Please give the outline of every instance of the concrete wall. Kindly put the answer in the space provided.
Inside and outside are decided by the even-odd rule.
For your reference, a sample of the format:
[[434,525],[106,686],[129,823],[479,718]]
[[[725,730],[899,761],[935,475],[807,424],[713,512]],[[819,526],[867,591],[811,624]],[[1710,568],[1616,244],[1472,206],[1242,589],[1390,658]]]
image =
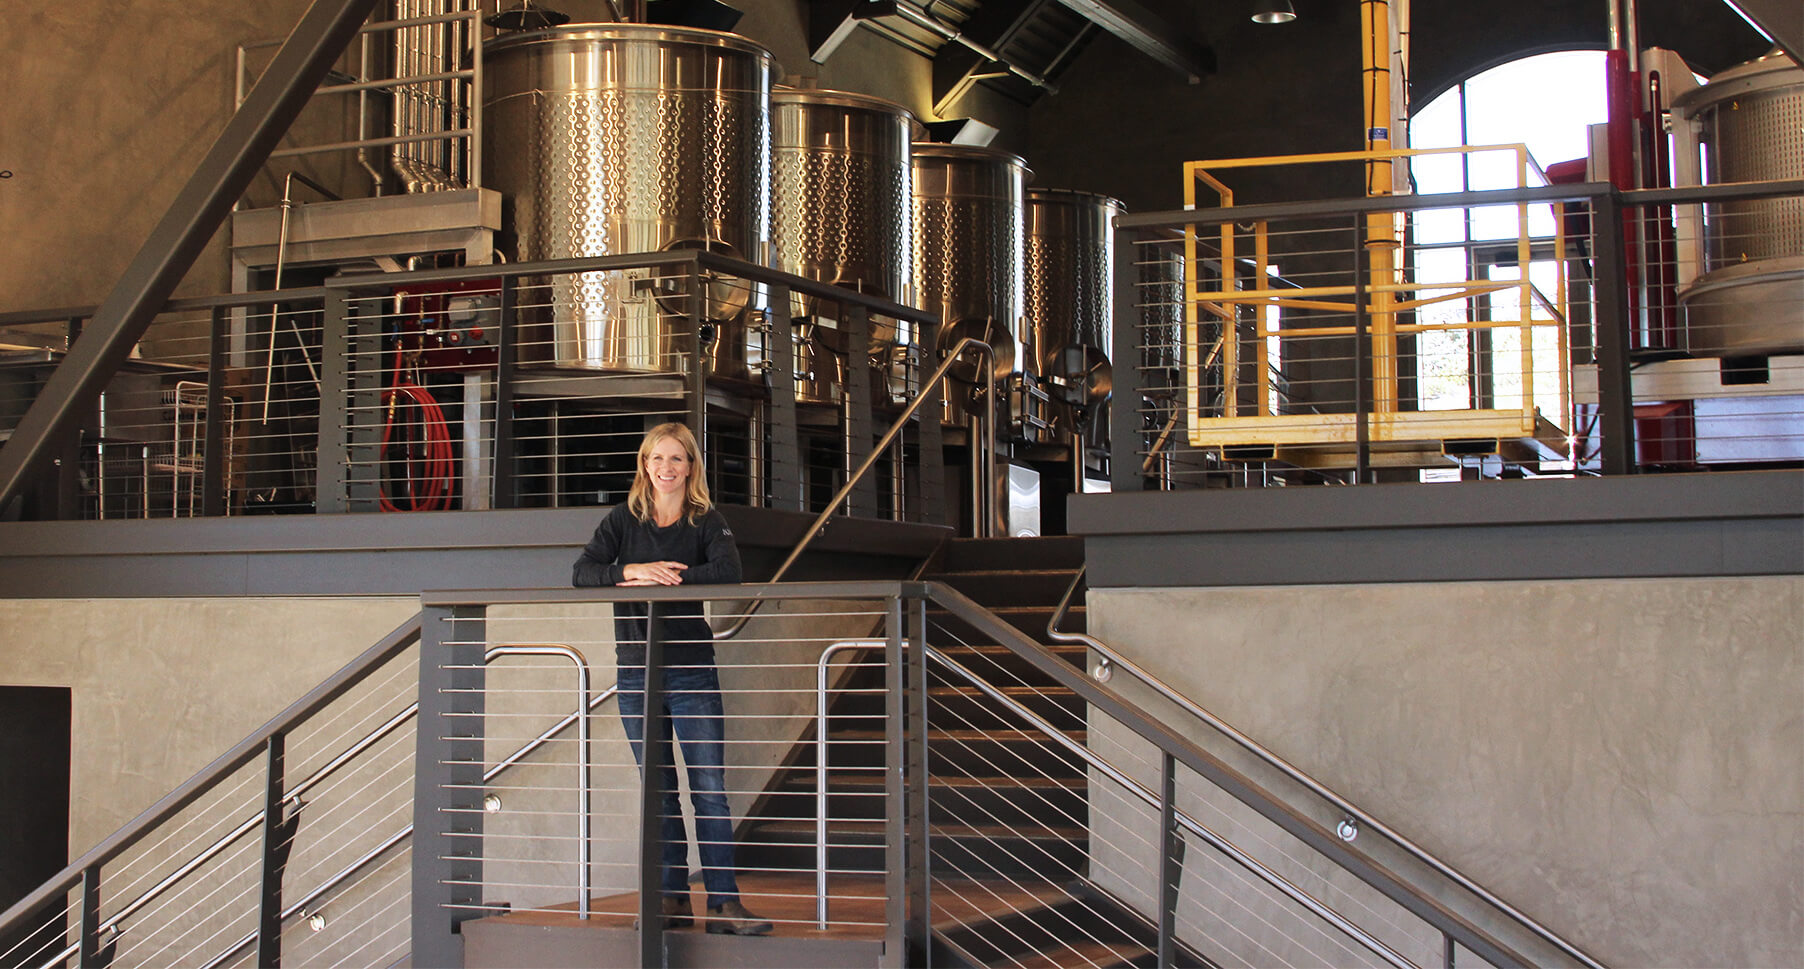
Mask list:
[[[1092,591],[1088,600],[1090,629],[1199,703],[1610,965],[1794,966],[1804,953],[1804,817],[1804,576]],[[1131,898],[1146,886],[1120,885]],[[1115,815],[1093,812],[1099,826]]]
[[0,650],[0,681],[12,685],[65,687],[72,691],[70,847],[79,855],[180,784],[418,610],[417,600],[399,597],[372,598],[233,598],[0,600],[0,627],[6,630],[6,647]]

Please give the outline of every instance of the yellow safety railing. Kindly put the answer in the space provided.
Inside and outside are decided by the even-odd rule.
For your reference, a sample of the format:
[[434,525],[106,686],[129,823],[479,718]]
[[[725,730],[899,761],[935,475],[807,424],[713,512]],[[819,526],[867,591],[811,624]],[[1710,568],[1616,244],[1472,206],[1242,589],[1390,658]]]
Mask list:
[[[1369,366],[1368,442],[1378,446],[1486,439],[1536,439],[1547,450],[1568,456],[1571,409],[1565,228],[1562,207],[1554,202],[1553,264],[1557,270],[1551,297],[1537,289],[1528,272],[1537,240],[1530,232],[1530,205],[1517,203],[1516,263],[1521,269],[1520,280],[1411,280],[1406,270],[1402,213],[1378,213],[1362,221],[1360,242],[1368,254],[1362,271],[1349,270],[1345,284],[1273,286],[1271,226],[1266,222],[1187,225],[1184,231],[1186,296],[1184,374],[1188,437],[1192,447],[1337,446],[1357,441],[1360,415],[1335,413],[1301,415],[1276,412],[1269,340],[1355,336],[1363,331],[1370,339]],[[1399,391],[1398,336],[1445,330],[1518,332],[1520,348],[1520,407],[1422,411],[1402,409]],[[1234,192],[1216,173],[1232,169],[1376,161],[1429,155],[1509,152],[1514,156],[1518,188],[1545,178],[1523,144],[1419,149],[1390,149],[1194,161],[1185,164],[1184,204],[1194,211],[1200,200],[1225,210],[1234,207]],[[1404,316],[1424,307],[1504,292],[1514,289],[1516,311],[1455,322],[1403,322]],[[1278,312],[1288,308],[1365,315],[1365,325],[1285,327]],[[1219,413],[1205,413],[1204,374],[1217,359],[1225,380]],[[1250,405],[1236,391],[1245,343],[1249,343],[1256,377]],[[1251,339],[1240,337],[1236,309],[1244,305],[1253,308]],[[1557,376],[1554,398],[1537,397],[1536,373]],[[1249,236],[1253,268],[1244,284],[1236,268]],[[1221,321],[1221,339],[1204,348],[1204,322]],[[1205,281],[1205,259],[1219,255],[1220,279]],[[1537,351],[1536,332],[1557,332]]]

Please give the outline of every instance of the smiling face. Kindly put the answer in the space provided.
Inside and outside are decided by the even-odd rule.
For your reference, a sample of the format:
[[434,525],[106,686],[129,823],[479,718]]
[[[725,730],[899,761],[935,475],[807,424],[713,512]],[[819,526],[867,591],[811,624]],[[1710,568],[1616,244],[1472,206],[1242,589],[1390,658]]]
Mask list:
[[675,497],[680,499],[685,496],[690,472],[690,458],[683,444],[674,438],[666,436],[653,445],[645,460],[645,472],[654,492],[661,498]]

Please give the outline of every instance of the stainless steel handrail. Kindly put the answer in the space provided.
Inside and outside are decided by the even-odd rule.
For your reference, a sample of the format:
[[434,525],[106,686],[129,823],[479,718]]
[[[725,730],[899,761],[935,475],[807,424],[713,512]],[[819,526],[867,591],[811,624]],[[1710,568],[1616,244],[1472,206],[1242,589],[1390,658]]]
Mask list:
[[828,757],[827,720],[829,662],[834,655],[845,650],[882,648],[887,644],[885,640],[868,639],[836,642],[824,648],[817,662],[816,772],[816,883],[817,899],[816,906],[817,928],[824,932],[828,927],[828,813],[827,774]]
[[[973,337],[965,337],[958,341],[932,375],[921,383],[921,389],[810,525],[765,585],[776,584],[824,527],[830,517],[923,405],[935,396],[934,388],[945,378],[967,349],[976,351],[986,365],[982,367],[985,395],[981,408],[982,440],[972,444],[973,475],[988,483],[995,478],[995,419],[994,350],[988,343]],[[973,532],[976,537],[988,537],[992,514],[989,505],[990,488],[980,489],[985,499],[981,507],[973,507]],[[717,641],[735,637],[763,604],[761,599],[746,608],[729,627],[713,634]]]
[[1545,942],[1557,948],[1591,969],[1603,969],[1602,965],[1529,916],[1514,907],[1394,829],[1346,800],[1305,772],[1200,706],[1107,644],[1085,633],[1061,631],[1057,629],[1068,609],[1072,597],[1088,571],[1084,567],[1076,573],[1047,625],[1046,634],[1057,642],[1083,644],[1103,657],[1090,674],[1097,682],[1108,682],[1117,665],[1163,698],[1201,720],[1268,765],[1346,814],[1362,829],[1367,827],[1432,869],[1451,880]]
[[[578,736],[577,768],[579,773],[578,794],[578,918],[585,921],[590,917],[591,893],[591,821],[590,718],[585,715],[577,718]],[[579,711],[589,710],[590,674],[586,660],[579,651],[565,644],[518,644],[492,647],[485,652],[485,664],[501,656],[547,656],[567,658],[575,664],[578,674]]]

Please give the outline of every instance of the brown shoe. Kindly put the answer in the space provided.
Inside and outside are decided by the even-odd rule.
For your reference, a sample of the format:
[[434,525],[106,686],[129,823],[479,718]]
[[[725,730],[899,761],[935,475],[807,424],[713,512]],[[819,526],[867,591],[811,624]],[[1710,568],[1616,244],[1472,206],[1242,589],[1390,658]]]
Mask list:
[[[678,896],[662,896],[661,909],[663,917],[663,925],[665,929],[688,928],[694,924],[692,903],[689,898]],[[639,927],[639,920],[635,919],[633,925],[635,932]]]
[[716,907],[709,907],[706,931],[710,934],[731,934],[741,936],[755,936],[769,934],[774,928],[773,923],[749,912],[739,901],[735,900]]

